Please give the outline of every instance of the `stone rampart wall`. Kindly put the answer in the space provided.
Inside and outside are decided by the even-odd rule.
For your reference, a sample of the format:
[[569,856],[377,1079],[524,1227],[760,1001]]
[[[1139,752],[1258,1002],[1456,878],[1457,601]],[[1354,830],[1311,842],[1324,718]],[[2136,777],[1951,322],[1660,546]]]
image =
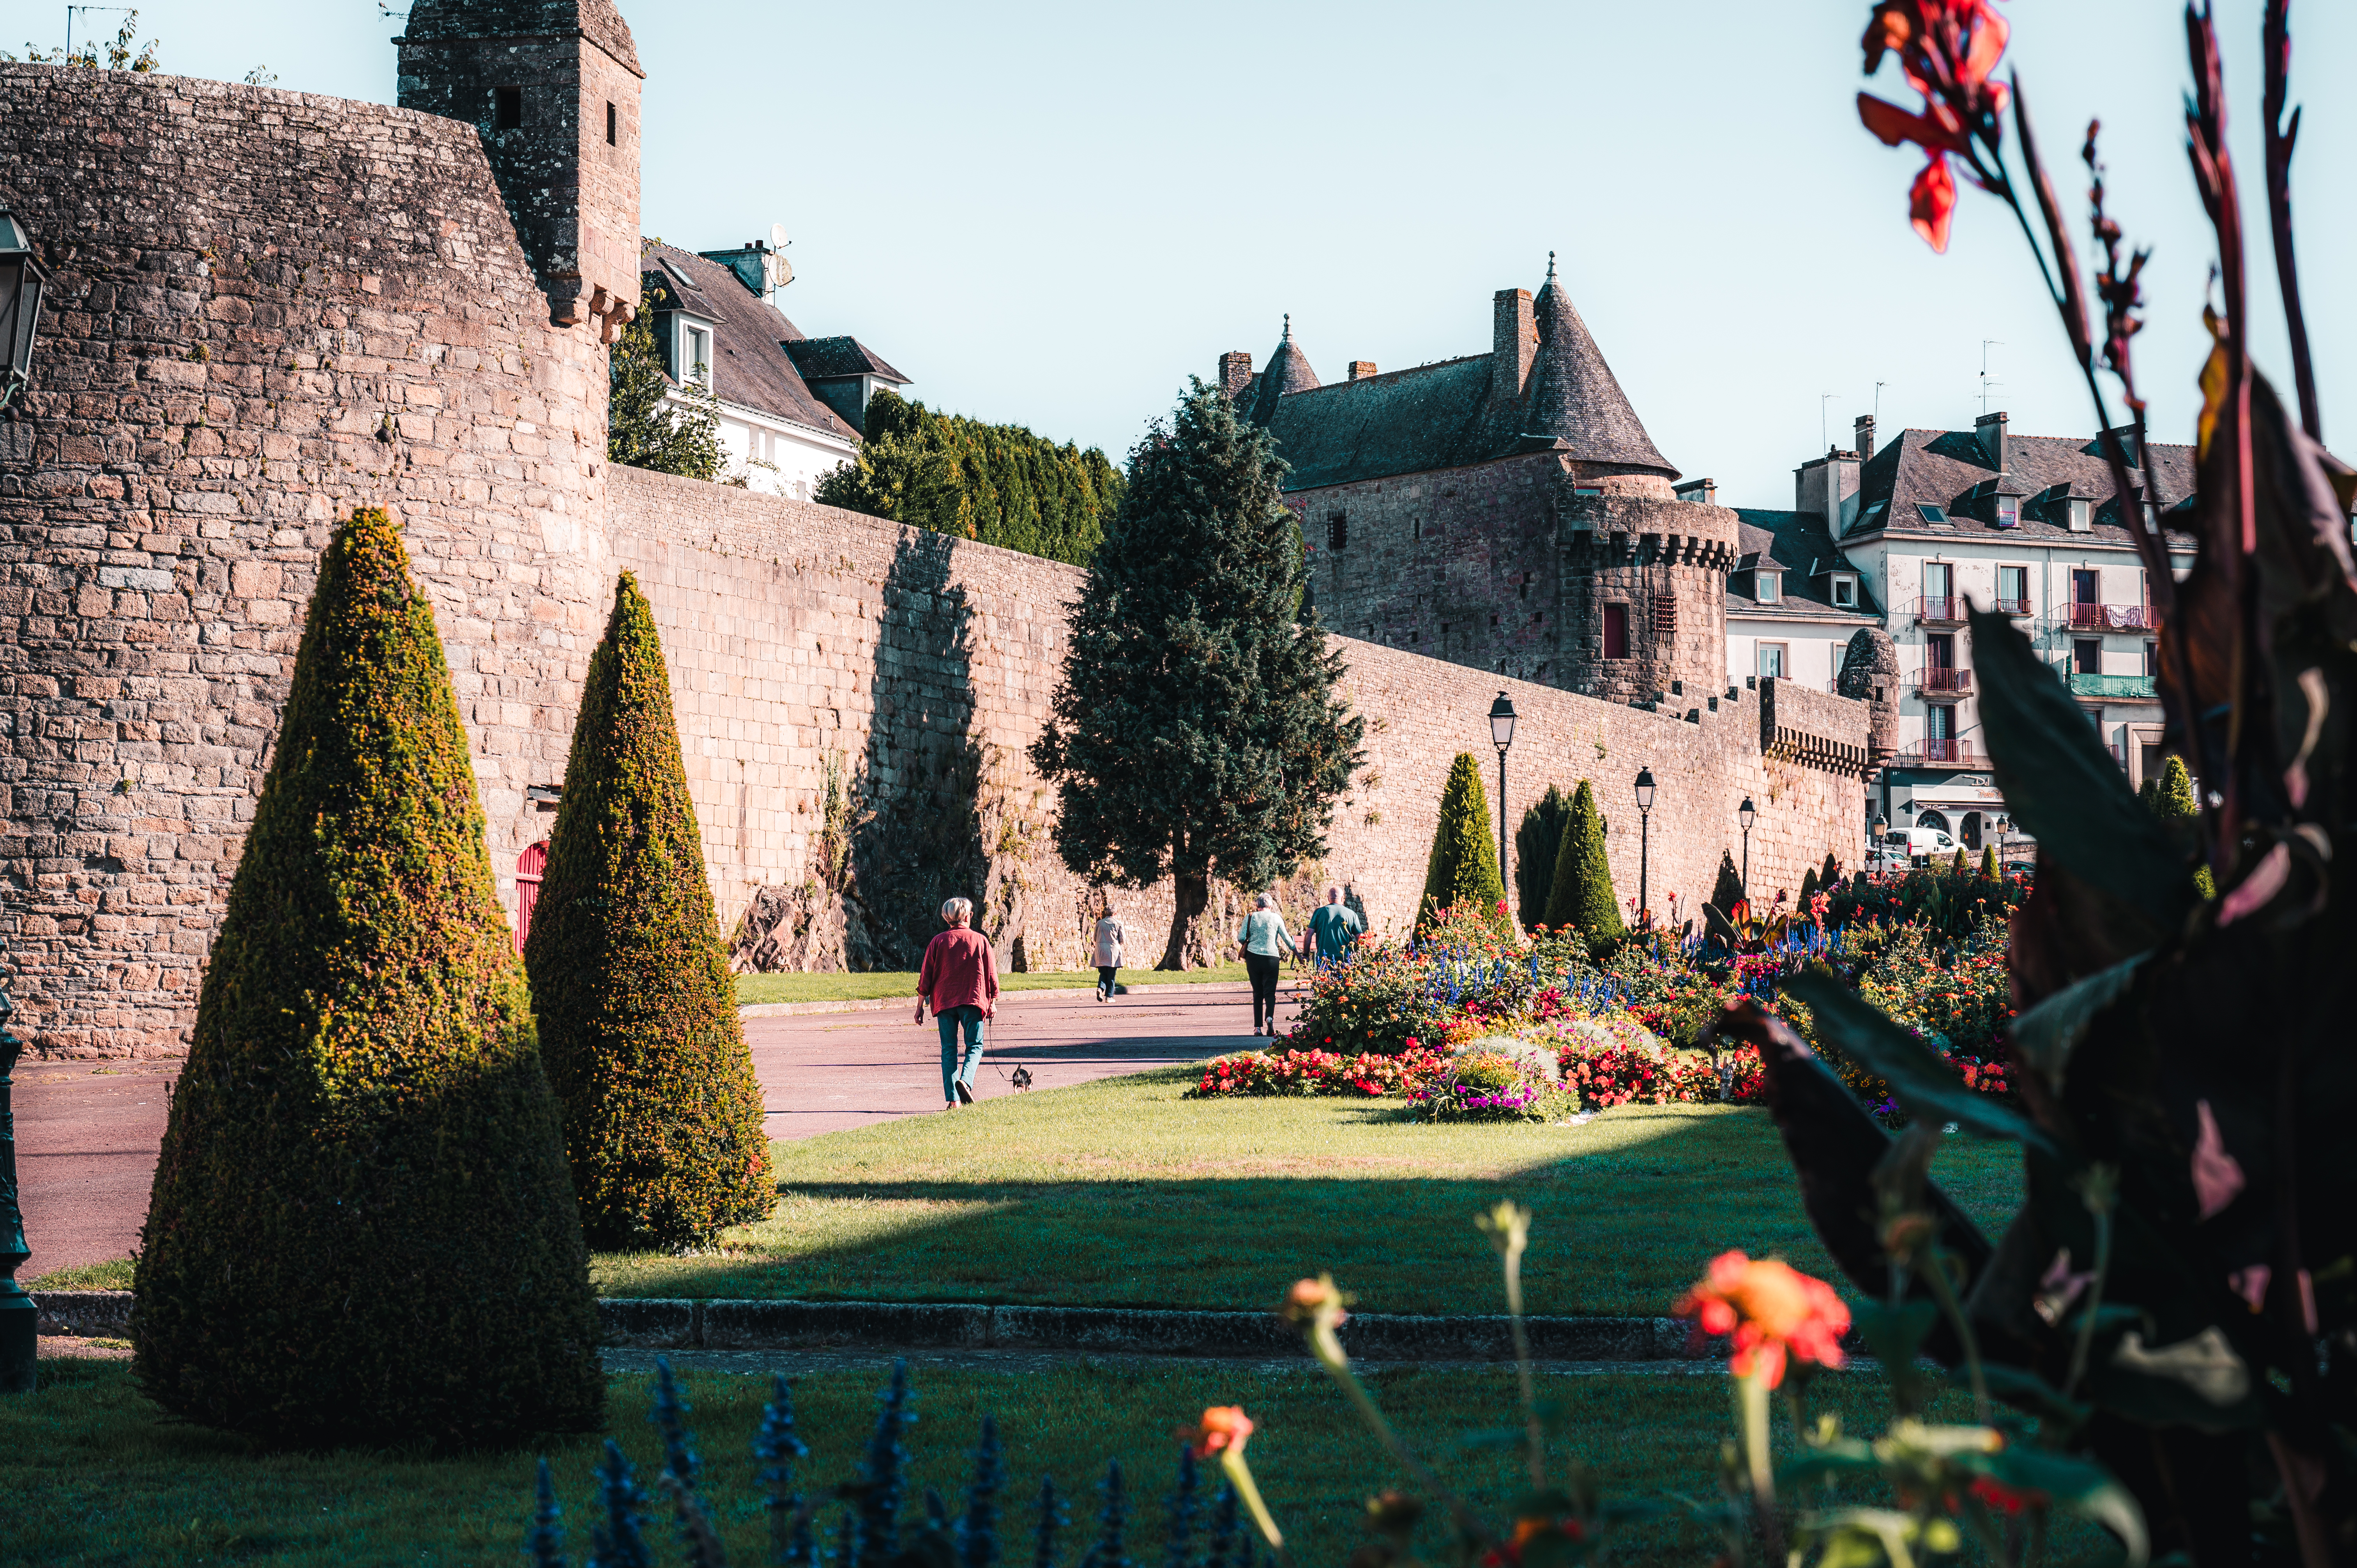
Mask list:
[[106,1053],[178,1049],[193,1019],[195,990],[274,735],[318,555],[335,519],[371,503],[395,511],[436,610],[478,760],[495,863],[506,871],[542,827],[524,789],[561,775],[583,669],[604,597],[604,356],[591,328],[555,330],[471,126],[382,105],[177,77],[0,64],[0,197],[31,231],[53,274],[31,392],[0,425],[0,854],[21,1030],[48,1049]]

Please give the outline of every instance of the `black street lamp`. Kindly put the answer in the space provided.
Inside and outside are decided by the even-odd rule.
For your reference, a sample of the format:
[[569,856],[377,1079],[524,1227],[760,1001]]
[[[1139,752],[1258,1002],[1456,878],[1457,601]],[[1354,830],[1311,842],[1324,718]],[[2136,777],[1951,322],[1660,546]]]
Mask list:
[[1493,742],[1498,753],[1499,779],[1499,864],[1502,887],[1507,882],[1509,860],[1505,760],[1513,736],[1517,716],[1507,693],[1501,689],[1489,714]]
[[1997,866],[1998,879],[2003,882],[2007,877],[2007,850],[2006,845],[2010,827],[2009,816],[2000,812],[1995,819],[1995,828],[1998,838],[1997,852]]
[[27,385],[47,274],[30,249],[29,236],[9,209],[0,207],[0,408],[5,408],[18,392]]
[[1649,815],[1656,786],[1649,767],[1641,767],[1634,783],[1634,793],[1641,814],[1641,870],[1638,914],[1641,924],[1650,924],[1649,885]]
[[1888,834],[1889,826],[1888,818],[1878,810],[1869,826],[1869,869],[1875,869],[1874,864],[1878,857],[1887,856],[1887,846],[1884,842]]
[[1757,817],[1753,800],[1747,795],[1738,808],[1738,817],[1743,837],[1743,859],[1741,879],[1744,898],[1749,905],[1749,836]]
[[12,1101],[12,1072],[23,1047],[6,1026],[15,1007],[7,993],[5,962],[0,962],[0,1393],[29,1393],[36,1389],[38,1363],[38,1305],[13,1276],[29,1256],[18,1203]]

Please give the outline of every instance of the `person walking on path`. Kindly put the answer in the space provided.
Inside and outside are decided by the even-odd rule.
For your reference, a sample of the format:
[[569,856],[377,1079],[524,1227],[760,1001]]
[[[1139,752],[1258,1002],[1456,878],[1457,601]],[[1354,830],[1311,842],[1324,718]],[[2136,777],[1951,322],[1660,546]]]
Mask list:
[[[990,943],[970,927],[974,904],[964,897],[952,897],[942,906],[941,916],[950,928],[931,940],[921,961],[915,1022],[922,1025],[929,1004],[938,1023],[946,1110],[974,1101],[972,1086],[984,1051],[985,1020],[993,1015],[999,988]],[[963,1036],[963,1062],[957,1047],[961,1030]]]
[[1108,903],[1104,906],[1094,929],[1094,961],[1100,978],[1096,994],[1100,1002],[1110,1002],[1116,993],[1117,971],[1123,961],[1125,932],[1120,921],[1113,915]]
[[1341,887],[1330,885],[1327,890],[1327,902],[1314,912],[1309,921],[1309,930],[1304,940],[1304,957],[1313,957],[1319,971],[1344,960],[1364,929],[1359,918],[1343,902]]
[[1293,952],[1294,941],[1269,892],[1257,895],[1254,911],[1246,917],[1238,942],[1252,986],[1254,1036],[1275,1036],[1275,992],[1282,959]]

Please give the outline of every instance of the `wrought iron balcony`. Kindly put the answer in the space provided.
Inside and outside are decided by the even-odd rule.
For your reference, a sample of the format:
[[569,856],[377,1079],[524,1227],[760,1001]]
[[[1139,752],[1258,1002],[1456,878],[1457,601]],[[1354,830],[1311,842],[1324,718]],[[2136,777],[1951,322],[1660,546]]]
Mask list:
[[2034,614],[2032,601],[2026,598],[1999,598],[1993,601],[1991,607],[1993,613],[2014,618],[2029,618]]
[[2125,675],[2072,672],[2066,677],[2073,697],[2115,700],[2156,700],[2156,678],[2147,675]]
[[1920,671],[1914,679],[1914,684],[1924,693],[1969,694],[1972,689],[1972,673],[1970,670],[1946,667],[1926,666]]
[[2143,605],[2110,605],[2073,602],[2067,607],[2066,621],[2072,630],[2146,632],[2158,630],[2158,619],[2150,607]]
[[1933,764],[1976,768],[1983,765],[1970,741],[1950,738],[1924,738],[1913,742],[1901,751],[1896,760],[1901,766]]
[[1967,618],[1966,601],[1963,596],[1926,596],[1919,597],[1916,619],[1921,624],[1962,625]]

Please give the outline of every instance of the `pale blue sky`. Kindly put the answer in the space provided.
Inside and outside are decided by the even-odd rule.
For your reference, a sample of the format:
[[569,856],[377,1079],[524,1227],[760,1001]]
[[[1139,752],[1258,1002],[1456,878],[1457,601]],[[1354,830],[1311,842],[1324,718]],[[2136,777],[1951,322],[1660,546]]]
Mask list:
[[[1904,194],[1920,159],[1879,146],[1855,119],[1864,3],[1257,4],[773,5],[708,0],[620,0],[647,70],[645,229],[690,248],[720,248],[787,224],[798,278],[780,303],[807,333],[855,333],[902,369],[931,404],[1123,451],[1225,349],[1268,356],[1286,312],[1321,377],[1365,358],[1387,370],[1487,349],[1493,290],[1540,285],[1548,250],[1657,445],[1688,477],[1716,476],[1729,504],[1789,506],[1791,468],[1820,450],[1820,393],[1837,441],[1880,392],[1881,425],[1967,426],[1978,410],[1982,339],[2018,433],[2088,432],[2086,398],[2018,234],[1994,200],[1965,190],[1950,254],[1937,258],[1907,228]],[[2115,214],[2156,247],[2139,363],[2161,438],[2190,439],[2211,245],[2182,153],[2180,11],[2168,0],[2014,0],[2015,48],[2069,208],[2083,207],[2075,149],[2089,114],[2104,119]],[[2357,173],[2357,113],[2327,68],[2357,57],[2357,5],[2296,0],[2295,86],[2309,105],[2296,191],[2329,439],[2357,450],[2357,292],[2344,287],[2357,211],[2327,204]],[[141,13],[170,70],[234,79],[265,63],[287,88],[390,101],[397,29],[371,0],[152,0]],[[2266,229],[2258,126],[2257,0],[2221,0],[2234,125],[2252,231],[2259,360],[2289,392]],[[63,6],[0,0],[0,44],[61,42]]]

